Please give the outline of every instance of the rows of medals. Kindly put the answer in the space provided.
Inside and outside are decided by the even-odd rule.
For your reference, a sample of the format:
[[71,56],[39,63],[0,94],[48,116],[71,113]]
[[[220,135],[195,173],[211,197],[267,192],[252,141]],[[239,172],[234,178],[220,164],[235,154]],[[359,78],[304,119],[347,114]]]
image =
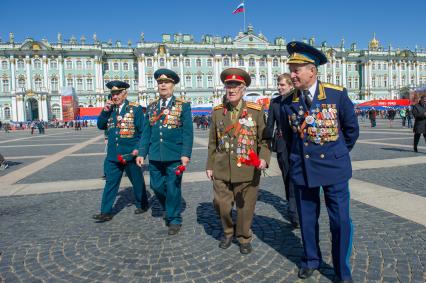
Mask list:
[[339,138],[338,131],[338,118],[336,104],[317,104],[315,109],[311,110],[311,114],[305,117],[305,121],[307,125],[308,140],[314,143],[318,144],[322,144],[328,142],[335,141]]
[[250,114],[247,118],[240,118],[239,121],[241,128],[238,134],[237,146],[236,150],[237,158],[237,166],[240,167],[242,166],[241,159],[248,159],[248,151],[252,150],[257,153],[257,150],[253,149],[256,141],[257,137],[256,125],[252,118]]
[[[133,107],[130,107],[130,109],[124,116],[118,115],[117,116],[117,126],[120,130],[119,131],[120,138],[132,138],[134,135],[135,131],[134,120],[134,116]],[[128,107],[130,106],[125,106]]]
[[163,126],[163,127],[167,127],[168,129],[177,128],[181,125],[181,121],[180,118],[182,110],[182,105],[183,105],[181,101],[175,101],[174,105],[170,108],[164,108],[159,114],[158,111],[158,106],[152,107],[151,110],[149,119],[151,125],[154,125],[160,117],[156,116],[159,115],[164,116],[164,118],[162,122]]

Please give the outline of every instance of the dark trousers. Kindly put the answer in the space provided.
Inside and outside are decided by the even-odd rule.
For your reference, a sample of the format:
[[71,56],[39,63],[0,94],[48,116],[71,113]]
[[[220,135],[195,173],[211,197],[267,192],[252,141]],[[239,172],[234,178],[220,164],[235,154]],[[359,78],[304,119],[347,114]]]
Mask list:
[[135,204],[137,208],[148,207],[148,201],[146,188],[142,173],[141,168],[137,166],[135,162],[129,162],[125,165],[113,161],[105,160],[104,167],[106,175],[106,182],[105,187],[103,192],[101,208],[101,213],[106,214],[110,214],[112,211],[113,205],[115,201],[124,170],[126,171],[126,173],[132,184],[135,198]]
[[150,160],[149,164],[150,178],[150,187],[154,192],[160,204],[166,213],[166,221],[170,224],[182,224],[181,209],[182,209],[181,204],[182,199],[181,192],[182,173],[178,177],[175,173],[177,166],[181,165],[181,161],[173,161],[163,162]]
[[[422,134],[419,133],[415,133],[414,136],[414,148],[416,149],[418,145],[420,138],[420,137]],[[423,136],[425,140],[426,143],[426,133],[423,133]]]
[[[332,241],[332,255],[335,274],[342,280],[351,280],[351,270],[349,261],[352,249],[352,237],[353,229],[350,217],[350,197],[348,181],[345,182],[322,187],[324,193],[325,203],[328,211]],[[319,268],[322,258],[319,243],[319,225],[318,220],[320,213],[320,187],[309,188],[302,186],[296,186],[296,198],[299,216],[304,252],[304,258],[302,259],[301,266],[307,268]]]
[[286,199],[288,202],[288,210],[289,216],[293,222],[298,222],[298,217],[296,201],[295,196],[295,189],[293,183],[290,178],[289,173],[289,168],[284,168],[284,164],[289,163],[284,161],[283,158],[283,154],[279,152],[277,154],[277,159],[282,175],[284,185],[285,189],[285,195]]

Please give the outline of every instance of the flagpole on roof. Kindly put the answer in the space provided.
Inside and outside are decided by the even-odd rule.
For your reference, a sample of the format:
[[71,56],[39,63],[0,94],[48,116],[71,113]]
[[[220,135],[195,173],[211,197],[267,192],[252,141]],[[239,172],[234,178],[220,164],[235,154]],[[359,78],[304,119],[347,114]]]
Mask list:
[[246,10],[245,1],[243,0],[242,2],[244,5],[244,11],[243,9],[244,15],[244,21],[243,32],[247,31],[246,30]]

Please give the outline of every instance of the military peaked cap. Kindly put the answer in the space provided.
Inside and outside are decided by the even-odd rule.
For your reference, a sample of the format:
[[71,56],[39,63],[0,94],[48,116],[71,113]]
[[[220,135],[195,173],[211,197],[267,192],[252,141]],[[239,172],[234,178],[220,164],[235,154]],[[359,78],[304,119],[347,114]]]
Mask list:
[[164,69],[159,69],[154,73],[154,77],[157,82],[162,81],[170,81],[174,83],[174,84],[178,84],[180,80],[179,76],[173,71],[172,70],[163,68]]
[[251,79],[249,74],[244,70],[239,68],[230,68],[223,70],[220,76],[222,83],[224,83],[234,81],[239,82],[244,84],[248,87],[251,83]]
[[312,46],[308,44],[301,42],[296,41],[292,41],[287,44],[287,50],[290,56],[287,64],[304,64],[309,63],[313,64],[317,66],[327,63],[327,58],[324,53]]

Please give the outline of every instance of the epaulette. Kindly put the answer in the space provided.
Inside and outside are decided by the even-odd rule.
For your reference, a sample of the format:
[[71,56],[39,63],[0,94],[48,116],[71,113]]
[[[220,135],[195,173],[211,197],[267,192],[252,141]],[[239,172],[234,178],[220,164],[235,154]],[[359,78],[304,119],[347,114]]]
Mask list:
[[137,102],[129,102],[129,105],[132,106],[139,106],[139,103]]
[[254,109],[259,111],[263,109],[263,106],[259,104],[251,102],[246,102],[246,106],[249,108]]
[[322,84],[324,87],[334,89],[339,91],[343,91],[344,88],[341,86],[328,83],[322,83]]
[[222,105],[224,104],[220,104],[214,107],[214,111],[221,109],[223,109],[224,106]]
[[156,99],[150,103],[149,102],[149,106],[151,106],[155,104],[157,104],[157,103],[159,99]]

